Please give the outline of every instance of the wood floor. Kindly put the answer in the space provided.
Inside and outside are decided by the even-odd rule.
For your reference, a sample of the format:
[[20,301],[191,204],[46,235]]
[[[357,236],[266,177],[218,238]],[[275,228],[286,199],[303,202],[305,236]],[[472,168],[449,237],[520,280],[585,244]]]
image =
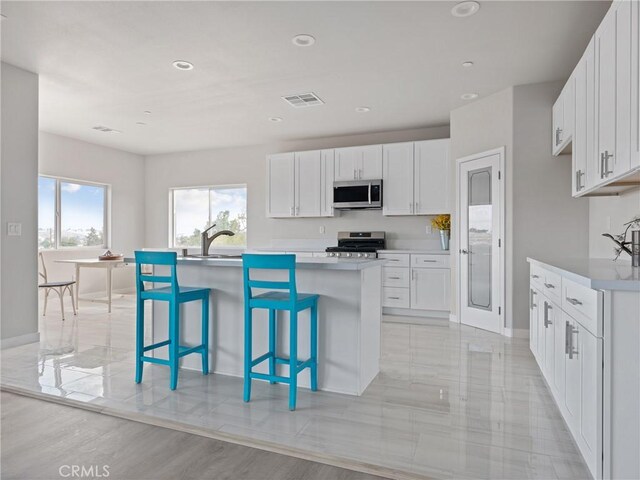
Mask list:
[[335,467],[185,433],[131,421],[8,393],[2,392],[0,397],[2,430],[0,462],[2,466],[1,479],[54,479],[70,476],[74,465],[94,473],[83,477],[118,480],[243,479],[276,480],[280,479],[331,480],[364,480],[381,478]]

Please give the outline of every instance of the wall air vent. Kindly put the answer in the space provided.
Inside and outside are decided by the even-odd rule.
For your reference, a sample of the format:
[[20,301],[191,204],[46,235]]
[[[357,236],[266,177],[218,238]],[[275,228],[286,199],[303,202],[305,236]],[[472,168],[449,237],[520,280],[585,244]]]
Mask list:
[[93,130],[99,131],[105,133],[120,133],[122,132],[105,126],[100,125],[92,127]]
[[306,94],[301,94],[286,96],[282,97],[285,101],[295,108],[302,108],[306,107],[323,105],[325,103],[314,93],[304,93]]

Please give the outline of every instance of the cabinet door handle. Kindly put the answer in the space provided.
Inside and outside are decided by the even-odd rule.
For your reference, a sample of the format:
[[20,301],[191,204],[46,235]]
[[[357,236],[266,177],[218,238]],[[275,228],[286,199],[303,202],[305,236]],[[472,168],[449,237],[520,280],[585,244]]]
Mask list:
[[570,303],[575,306],[576,305],[582,305],[583,303],[577,299],[576,298],[566,297],[566,300]]
[[545,281],[544,286],[547,288],[551,289],[555,289],[555,286],[553,284],[547,283]]
[[614,171],[609,169],[609,160],[613,158],[613,153],[609,154],[605,149],[604,155],[605,167],[605,176],[608,177]]
[[576,179],[575,177],[576,185],[576,190],[577,192],[581,191],[584,187],[582,183],[582,177],[584,176],[584,172],[581,171],[583,170],[577,170],[576,173]]
[[419,206],[419,202],[415,202],[414,207],[415,208],[414,213],[418,213]]
[[398,280],[402,278],[400,277],[395,276],[391,276],[387,278],[391,279]]
[[389,296],[388,299],[400,300],[400,297],[394,296]]
[[540,277],[537,275],[533,274],[530,276],[534,279],[538,279]]
[[534,302],[534,297],[538,294],[532,289],[530,289],[530,310],[534,310],[533,309],[536,305]]
[[571,335],[571,325],[569,321],[566,321],[565,330],[565,354],[568,355],[570,351]]
[[295,211],[295,215],[298,216],[299,214],[300,207],[298,206],[296,206]]
[[437,263],[437,261],[433,260],[429,260],[423,259],[423,261],[422,259],[423,263]]
[[292,207],[294,206],[290,207],[290,215],[292,216],[296,215],[294,213],[294,207]]
[[368,202],[370,206],[372,203],[372,185],[370,182],[368,185]]
[[548,311],[553,308],[553,307],[546,302],[545,301],[544,314],[544,324],[545,328],[548,328],[548,326],[554,324],[549,319]]
[[573,336],[574,332],[576,335],[579,333],[578,330],[573,328],[573,326],[569,325],[569,336],[568,353],[569,359],[573,359],[574,355],[578,355],[578,350],[574,348],[573,341]]

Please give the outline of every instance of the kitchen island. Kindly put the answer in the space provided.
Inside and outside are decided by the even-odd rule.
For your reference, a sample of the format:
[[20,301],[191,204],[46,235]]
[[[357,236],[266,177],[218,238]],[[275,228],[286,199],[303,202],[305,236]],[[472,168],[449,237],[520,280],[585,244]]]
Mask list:
[[[298,293],[319,293],[318,344],[318,388],[323,390],[360,396],[379,372],[382,275],[383,260],[354,260],[326,258],[298,258],[296,276]],[[210,367],[214,373],[235,376],[243,376],[244,303],[242,259],[238,258],[210,258],[178,257],[178,280],[181,285],[211,288],[210,311]],[[200,341],[200,302],[191,302],[181,305],[181,345],[197,345]],[[268,351],[268,310],[256,309],[253,316],[253,354],[255,358]],[[154,302],[152,323],[154,343],[165,340],[168,334],[168,305],[164,302]],[[301,360],[309,357],[309,309],[298,315],[298,355]],[[288,312],[278,312],[278,355],[288,357],[289,334]],[[181,359],[181,367],[200,370],[200,356],[191,355]],[[298,385],[309,388],[309,371],[305,370],[299,375]],[[264,278],[279,279],[284,272],[263,272]],[[157,357],[167,358],[167,352],[166,347],[155,350]],[[267,373],[267,364],[263,363],[254,370]],[[281,374],[287,374],[287,366],[279,366]]]

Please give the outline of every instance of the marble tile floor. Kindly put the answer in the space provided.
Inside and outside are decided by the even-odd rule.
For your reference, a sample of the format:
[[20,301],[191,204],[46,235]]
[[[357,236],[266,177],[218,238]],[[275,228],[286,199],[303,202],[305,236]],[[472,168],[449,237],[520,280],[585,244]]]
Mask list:
[[552,399],[525,340],[509,338],[439,320],[426,325],[383,323],[382,331],[381,372],[361,397],[300,389],[296,412],[287,411],[288,386],[254,381],[251,403],[242,402],[242,379],[214,374],[204,377],[198,372],[182,370],[177,392],[168,389],[168,367],[146,364],[143,384],[134,384],[134,300],[131,295],[116,299],[110,316],[102,304],[81,303],[79,314],[63,322],[54,307],[41,320],[41,342],[1,351],[0,381],[2,387],[150,423],[173,426],[227,440],[364,471],[399,478],[493,478],[586,479],[591,477]]

